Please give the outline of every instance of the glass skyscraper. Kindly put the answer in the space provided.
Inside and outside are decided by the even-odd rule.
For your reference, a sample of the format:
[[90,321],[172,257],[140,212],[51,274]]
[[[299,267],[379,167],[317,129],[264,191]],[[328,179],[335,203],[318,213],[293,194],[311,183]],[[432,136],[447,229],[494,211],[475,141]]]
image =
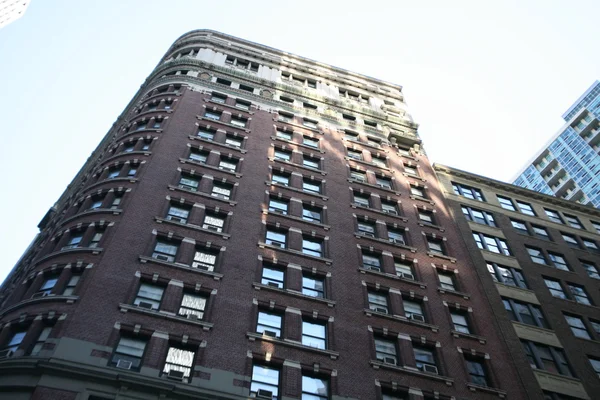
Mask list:
[[600,134],[600,81],[596,81],[562,116],[566,123],[523,169],[513,181],[515,185],[585,204],[589,204],[600,208]]

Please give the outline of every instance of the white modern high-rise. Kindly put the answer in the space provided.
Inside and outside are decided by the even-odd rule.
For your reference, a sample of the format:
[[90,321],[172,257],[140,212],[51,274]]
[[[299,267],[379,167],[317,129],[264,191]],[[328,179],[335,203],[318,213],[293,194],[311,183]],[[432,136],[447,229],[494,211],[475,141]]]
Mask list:
[[534,156],[518,174],[513,181],[515,185],[585,204],[590,204],[596,207],[600,206],[600,81],[596,81],[562,116],[566,122],[541,150],[537,152]]
[[1,28],[18,19],[23,16],[31,0],[0,0],[0,28]]

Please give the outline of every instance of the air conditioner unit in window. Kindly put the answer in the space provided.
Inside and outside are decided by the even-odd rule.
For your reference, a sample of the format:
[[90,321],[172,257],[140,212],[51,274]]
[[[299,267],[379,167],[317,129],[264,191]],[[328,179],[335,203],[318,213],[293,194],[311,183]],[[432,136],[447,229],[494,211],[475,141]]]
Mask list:
[[414,280],[415,278],[413,274],[409,273],[401,273],[401,275],[402,277],[407,279]]
[[138,307],[148,309],[153,309],[154,304],[147,302],[143,302],[143,301],[138,303]]
[[192,265],[193,268],[195,268],[206,271],[211,271],[212,269],[212,268],[204,264],[197,262],[193,262]]
[[438,374],[438,369],[437,367],[432,365],[424,364],[422,367],[422,369],[423,371],[435,374]]
[[273,395],[272,391],[270,391],[263,389],[258,389],[258,390],[256,393],[256,397],[262,399],[267,399],[272,400],[273,396]]
[[170,261],[170,257],[165,255],[159,254],[154,254],[154,256],[153,257],[158,260],[165,261],[169,262]]
[[267,285],[273,287],[279,288],[281,287],[279,283],[273,282],[268,282]]
[[184,377],[184,373],[183,371],[179,371],[172,369],[170,369],[167,375],[167,378],[175,380],[182,381]]
[[206,229],[218,232],[220,232],[223,230],[219,227],[210,225],[206,225],[205,228]]
[[417,314],[411,314],[410,317],[411,320],[422,322],[425,322],[425,319],[423,315]]
[[45,297],[49,295],[50,295],[50,293],[45,291],[43,292],[39,292],[35,293],[31,296],[32,300],[34,298],[38,298]]
[[395,357],[384,357],[383,360],[384,363],[387,364],[396,365],[397,362]]
[[126,369],[126,370],[130,370],[132,366],[132,362],[127,360],[119,359],[116,365],[117,368]]
[[263,332],[263,336],[264,335],[272,337],[277,337],[277,333],[273,331],[268,330],[264,330]]
[[11,349],[8,349],[0,351],[0,359],[8,358],[12,356],[13,352]]
[[377,312],[378,312],[387,314],[388,312],[387,308],[381,307],[374,307],[370,309]]

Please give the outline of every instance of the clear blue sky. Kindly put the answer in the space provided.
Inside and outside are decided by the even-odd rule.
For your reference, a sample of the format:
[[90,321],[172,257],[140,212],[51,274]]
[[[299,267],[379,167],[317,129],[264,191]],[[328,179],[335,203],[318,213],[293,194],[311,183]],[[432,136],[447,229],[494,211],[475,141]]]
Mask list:
[[5,210],[0,231],[0,281],[8,273],[36,233],[36,225],[65,188],[175,38],[190,30],[204,28],[217,30],[317,60],[403,85],[406,99],[432,161],[508,181],[561,125],[560,115],[600,74],[600,53],[598,49],[600,2],[596,1],[406,1],[335,2],[331,1],[240,1],[148,0],[130,1],[33,0],[24,17],[0,30],[0,108],[2,112],[0,160],[2,175],[1,209]]

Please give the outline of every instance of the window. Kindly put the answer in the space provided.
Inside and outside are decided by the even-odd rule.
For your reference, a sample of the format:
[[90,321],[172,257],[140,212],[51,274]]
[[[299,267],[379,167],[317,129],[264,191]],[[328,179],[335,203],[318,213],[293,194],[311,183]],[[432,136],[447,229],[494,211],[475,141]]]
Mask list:
[[550,240],[550,237],[546,228],[532,224],[531,227],[532,225],[533,234],[537,237],[548,240]]
[[221,119],[222,113],[217,111],[206,111],[204,115],[204,117],[210,119],[218,121]]
[[[369,127],[377,128],[377,122],[373,121],[365,120],[363,121],[366,126],[371,126]],[[363,102],[367,102],[368,101],[367,98],[363,96],[362,95],[362,100]],[[367,101],[365,101],[366,99]]]
[[257,325],[256,332],[267,336],[276,337],[281,337],[282,323],[282,317],[279,315],[262,311],[258,312],[258,320]]
[[214,270],[217,258],[217,254],[204,249],[202,250],[196,250],[192,264],[192,268],[196,268],[207,271],[212,271]]
[[287,237],[286,233],[279,231],[272,230],[268,229],[266,233],[266,238],[265,243],[271,245],[282,248],[286,248],[286,241]]
[[120,340],[115,349],[110,362],[118,367],[118,368],[139,370],[146,345],[147,342],[144,340],[127,338],[123,337]]
[[118,209],[119,205],[120,206],[123,196],[124,195],[120,194],[116,193],[114,198],[113,201],[110,206],[110,209]]
[[392,181],[391,179],[387,177],[382,177],[378,176],[377,175],[376,180],[377,185],[383,188],[392,190]]
[[235,107],[239,108],[243,110],[250,110],[251,103],[241,100],[237,99],[236,98]]
[[367,136],[367,143],[375,147],[381,147],[381,141],[378,139],[377,139]]
[[4,350],[9,350],[13,352],[14,352],[18,349],[22,342],[27,332],[25,331],[18,331],[20,332],[15,332],[11,337],[7,344],[3,349]]
[[591,319],[589,319],[589,321],[592,327],[596,334],[600,335],[600,323],[599,321],[595,321]]
[[471,333],[467,317],[465,314],[454,311],[450,313],[451,318],[454,328],[455,331],[467,334]]
[[395,268],[396,275],[407,279],[414,280],[415,278],[412,267],[412,262],[407,261],[395,260],[394,264]]
[[227,96],[222,94],[216,93],[212,93],[211,99],[210,100],[214,102],[221,103],[223,103],[222,104],[226,102]]
[[90,248],[97,248],[99,245],[101,238],[102,240],[103,233],[101,232],[95,232],[88,246]]
[[438,270],[438,276],[440,283],[440,287],[447,290],[456,291],[454,280],[454,273],[450,272],[443,272]]
[[376,359],[383,362],[387,364],[397,365],[397,353],[396,344],[392,341],[376,338],[374,339],[375,345]]
[[519,231],[520,233],[529,234],[526,224],[523,222],[511,219],[511,224],[515,230]]
[[173,244],[159,240],[156,244],[153,253],[151,257],[163,261],[174,262],[178,249],[178,244]]
[[362,152],[363,151],[347,149],[348,156],[349,158],[357,160],[363,160],[363,156]]
[[320,159],[304,155],[303,158],[303,166],[306,167],[310,168],[319,169],[320,167]]
[[307,322],[308,321],[302,321],[302,343],[303,345],[321,349],[326,349],[326,327],[324,324]]
[[584,238],[581,238],[582,242],[586,249],[596,252],[600,251],[596,242],[592,240]]
[[302,253],[305,254],[317,257],[323,257],[323,244],[321,240],[315,239],[309,239],[303,238],[302,243]]
[[113,179],[119,177],[120,173],[120,168],[110,168],[107,177],[107,179]]
[[520,212],[526,215],[534,216],[536,215],[531,205],[527,203],[517,200],[516,199],[516,204],[518,205]]
[[368,294],[368,305],[370,310],[381,313],[388,314],[388,306],[387,295],[373,292],[369,291]]
[[207,212],[204,217],[202,228],[211,230],[217,232],[222,232],[224,227],[225,221],[225,217],[221,214],[211,212]]
[[244,118],[236,117],[232,117],[230,121],[230,124],[240,128],[245,128],[247,124],[248,120]]
[[180,207],[170,206],[167,213],[166,218],[168,220],[186,224],[189,216],[190,211],[189,209],[185,209]]
[[381,269],[381,262],[380,257],[374,254],[367,254],[363,253],[362,258],[363,268],[371,270],[379,271],[380,273]]
[[228,135],[230,134],[226,135],[225,144],[231,147],[238,148],[238,149],[242,147],[242,139],[234,135]]
[[365,207],[368,208],[370,207],[370,196],[369,196],[365,194],[358,194],[354,193],[353,196],[353,202],[359,206]]
[[206,164],[209,154],[209,152],[201,151],[194,149],[190,150],[189,160],[191,160],[202,164]]
[[357,227],[358,233],[365,236],[374,237],[376,236],[376,227],[374,222],[370,222],[366,220],[359,220],[357,224]]
[[45,342],[48,338],[51,332],[52,328],[53,327],[44,327],[40,333],[30,353],[30,355],[35,356],[39,354],[42,350]]
[[304,118],[302,124],[308,128],[317,129],[317,126],[318,122],[316,121],[311,120]]
[[548,255],[553,264],[554,264],[555,268],[566,271],[570,271],[570,269],[566,261],[563,256],[556,253],[548,252]]
[[407,174],[414,176],[418,176],[418,170],[416,167],[404,165],[404,172]]
[[520,270],[504,266],[494,263],[487,262],[487,268],[491,275],[493,280],[497,282],[502,283],[506,285],[529,289],[523,275]]
[[69,239],[67,243],[62,249],[68,249],[81,247],[81,242],[83,238],[83,233],[73,233]]
[[434,213],[431,211],[422,209],[418,209],[418,217],[419,221],[425,223],[430,224],[434,224]]
[[302,294],[312,297],[325,298],[325,288],[324,281],[322,278],[311,276],[303,275],[302,280]]
[[600,377],[600,360],[594,358],[588,357],[589,360],[592,366],[592,367],[599,377]]
[[303,178],[302,187],[303,191],[314,193],[321,193],[321,182],[306,178]]
[[233,187],[232,185],[221,183],[213,183],[212,191],[211,192],[211,196],[225,200],[229,200],[230,199]]
[[302,219],[308,221],[319,223],[323,222],[322,221],[322,212],[320,208],[312,206],[305,204],[303,204],[302,215]]
[[275,199],[271,198],[268,205],[268,209],[270,212],[274,212],[286,215],[288,212],[289,202],[285,200],[281,199]]
[[598,222],[590,221],[591,225],[593,226],[597,233],[600,233],[600,222]]
[[279,399],[278,393],[279,383],[279,370],[259,365],[253,365],[252,376],[250,391],[252,397],[256,397],[259,395],[264,398],[269,398],[274,400]]
[[413,350],[417,368],[421,371],[438,374],[438,370],[435,355],[431,349],[420,346],[413,346]]
[[127,175],[129,177],[134,177],[137,173],[137,167],[132,167],[128,170]]
[[389,227],[388,228],[388,240],[393,243],[402,245],[406,245],[406,239],[405,232],[404,230],[396,229]]
[[63,295],[66,296],[72,296],[78,283],[81,278],[81,273],[72,273],[72,274],[63,291]]
[[452,183],[454,194],[462,196],[471,199],[480,201],[484,201],[483,195],[479,189],[474,188],[464,185],[460,184]]
[[412,185],[410,187],[411,195],[418,197],[425,198],[426,198],[425,191],[425,189],[421,187]]
[[303,106],[303,107],[311,110],[317,110],[318,107],[315,105],[309,103],[305,103],[304,101]]
[[521,340],[522,344],[530,364],[533,369],[539,369],[554,373],[568,376],[572,376],[572,374],[564,353],[562,349],[557,348],[529,341]]
[[290,141],[294,140],[293,139],[293,137],[292,132],[283,131],[279,129],[277,129],[276,132],[276,137],[282,139]]
[[591,301],[590,300],[584,287],[582,286],[571,283],[567,283],[567,287],[568,287],[574,300],[579,303],[582,304],[588,305],[592,305]]
[[[286,113],[282,111],[279,111],[278,114],[279,114],[278,119],[280,121],[292,123],[294,120],[294,115],[289,113]],[[280,97],[281,100],[293,103],[294,101],[293,99]]]
[[470,378],[470,382],[477,385],[482,386],[488,386],[488,380],[484,363],[478,360],[474,360],[466,358],[465,361],[466,361],[467,369]]
[[55,277],[45,278],[45,279],[39,289],[34,293],[32,297],[44,297],[50,295],[58,280],[58,276],[53,276]]
[[574,335],[579,338],[590,339],[591,341],[591,337],[582,319],[582,318],[576,316],[564,314],[565,319],[571,330]]
[[467,220],[495,227],[496,225],[493,215],[489,212],[483,211],[466,206],[461,206],[462,211]]
[[552,295],[553,296],[558,298],[567,299],[567,297],[560,282],[552,279],[546,278],[544,278],[544,281],[547,287]]
[[579,244],[576,238],[572,235],[561,233],[561,235],[563,239],[568,245],[572,247],[579,248]]
[[89,210],[93,210],[102,208],[103,200],[102,198],[100,199],[94,199],[93,198],[92,203],[88,209]]
[[343,119],[352,121],[356,121],[356,117],[351,115],[346,114],[342,114]]
[[164,290],[164,288],[153,285],[142,283],[139,289],[136,297],[133,304],[139,307],[154,310],[159,310],[161,301]]
[[380,168],[387,168],[387,161],[386,159],[382,157],[372,156],[371,161],[371,163],[375,165]]
[[139,121],[140,122],[136,123],[136,131],[138,131],[142,130],[147,129],[147,124],[148,123]]
[[548,218],[552,221],[556,223],[563,224],[563,220],[562,219],[557,211],[551,210],[544,208],[546,214]]
[[510,320],[530,325],[548,329],[549,326],[539,306],[510,299],[503,298],[502,300],[504,307],[508,314]]
[[274,172],[272,174],[272,183],[277,184],[278,184],[285,186],[289,186],[290,176],[289,174]]
[[180,180],[178,186],[179,188],[187,190],[194,191],[194,192],[198,190],[199,182],[200,182],[198,178],[194,178],[190,176],[185,175],[180,178]]
[[427,237],[427,243],[429,252],[439,255],[445,255],[445,251],[443,243],[443,241],[439,239],[431,237]]
[[201,296],[196,294],[184,293],[178,313],[178,315],[183,316],[189,319],[192,318],[203,319],[207,300],[206,297]]
[[220,169],[231,172],[235,172],[237,169],[238,161],[234,159],[226,158],[221,157],[218,167]]
[[544,265],[548,265],[548,263],[544,255],[540,249],[525,246],[527,251],[530,256],[531,260],[535,263]]
[[404,299],[403,300],[403,307],[406,318],[416,321],[421,322],[425,322],[425,318],[421,303]]
[[204,128],[200,127],[198,131],[197,136],[203,139],[211,141],[214,140],[215,135],[216,131],[207,129],[208,128]]
[[323,379],[315,378],[304,375],[302,377],[302,395],[301,400],[325,400],[329,399],[329,395],[328,384],[327,380]]
[[568,225],[575,228],[579,229],[583,229],[583,227],[580,222],[578,218],[578,217],[572,215],[564,214],[563,215]]
[[195,356],[195,354],[193,351],[185,350],[180,348],[174,347],[169,347],[164,367],[163,368],[163,373],[168,374],[172,371],[177,371],[181,373],[185,379],[191,378],[190,377]]
[[291,159],[291,152],[276,149],[274,152],[274,158],[277,160],[284,161],[288,161],[288,163]]
[[600,279],[600,275],[596,266],[594,263],[587,261],[580,260],[580,262],[586,271],[589,277],[597,279]]
[[382,200],[381,203],[382,208],[382,212],[393,215],[399,215],[398,207],[396,202],[394,202]]
[[502,208],[512,211],[516,211],[516,209],[513,204],[511,199],[497,195],[498,200]]
[[505,240],[500,238],[489,236],[488,235],[476,232],[473,232],[473,236],[479,248],[485,250],[495,253],[510,256],[511,253]]
[[310,147],[315,148],[319,148],[319,139],[307,136],[303,136],[303,144]]
[[344,137],[342,137],[346,140],[353,141],[359,141],[359,134],[351,131],[345,130],[344,133]]
[[285,287],[284,281],[285,274],[282,270],[270,267],[264,266],[262,272],[261,284],[282,289]]
[[246,85],[240,84],[239,87],[240,90],[243,90],[249,92],[254,92],[254,88]]

